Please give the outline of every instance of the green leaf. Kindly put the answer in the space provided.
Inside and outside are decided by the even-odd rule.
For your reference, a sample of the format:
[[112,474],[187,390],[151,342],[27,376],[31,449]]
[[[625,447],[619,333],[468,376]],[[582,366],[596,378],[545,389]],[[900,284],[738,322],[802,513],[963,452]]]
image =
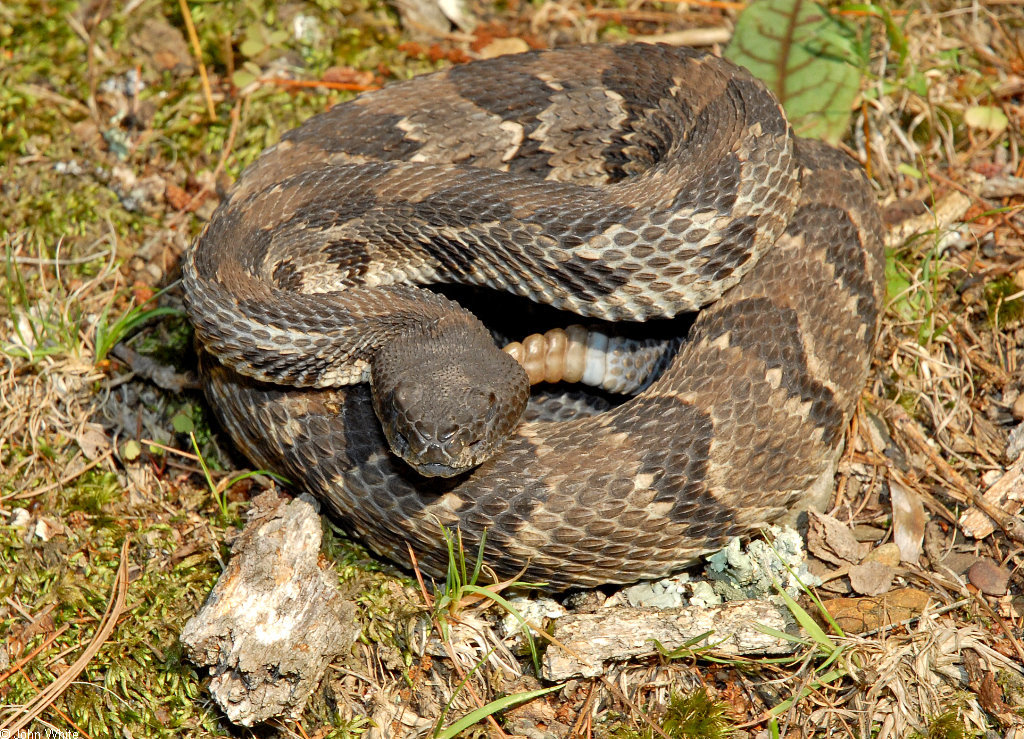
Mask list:
[[249,36],[239,45],[239,51],[244,57],[251,58],[257,56],[267,47],[263,39],[253,36]]
[[911,321],[919,320],[923,310],[921,294],[916,291],[914,285],[906,275],[902,266],[893,255],[888,255],[885,266],[886,298],[891,308],[902,320]]
[[141,306],[133,307],[122,316],[112,323],[108,325],[109,309],[109,304],[103,310],[96,326],[95,341],[95,362],[98,363],[104,360],[115,345],[122,341],[130,334],[147,322],[155,318],[165,316],[181,316],[183,311],[170,307],[159,307],[151,309],[145,309]]
[[864,48],[853,29],[810,0],[755,0],[739,15],[734,36],[724,53],[727,58],[745,67],[767,84],[783,105],[798,135],[824,139],[835,144],[847,130],[851,111],[859,92],[862,69],[866,67]]
[[134,440],[129,440],[124,444],[122,456],[126,461],[134,461],[140,457],[141,453],[141,447],[138,441]]
[[436,739],[453,739],[462,731],[470,727],[489,716],[497,712],[555,691],[562,689],[562,684],[551,687],[532,691],[514,694],[491,702],[473,711],[435,735]]
[[232,83],[239,89],[244,88],[256,81],[257,77],[253,73],[246,69],[237,69],[232,76]]
[[194,430],[194,424],[190,416],[184,413],[179,412],[172,417],[172,426],[177,433],[192,433]]
[[1008,127],[1008,118],[1000,108],[995,106],[972,106],[965,111],[964,120],[968,126],[985,130],[993,134],[1000,133]]
[[819,646],[826,653],[831,655],[838,647],[811,616],[783,589],[777,587],[778,593],[797,622],[803,629]]

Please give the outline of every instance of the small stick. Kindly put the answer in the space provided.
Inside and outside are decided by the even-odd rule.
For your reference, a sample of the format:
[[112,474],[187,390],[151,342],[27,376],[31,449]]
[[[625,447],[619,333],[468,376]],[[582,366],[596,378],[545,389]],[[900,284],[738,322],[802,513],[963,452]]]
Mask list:
[[198,67],[209,116],[211,121],[216,121],[217,117],[212,97],[212,93],[205,65],[202,59],[202,54],[199,41],[190,10],[185,0],[179,0],[179,4],[185,23]]
[[279,78],[261,78],[258,83],[293,88],[312,88],[321,87],[329,89],[347,91],[355,91],[359,92],[377,90],[380,86],[355,83],[333,82],[322,80],[294,80]]
[[906,435],[916,448],[928,458],[946,480],[952,484],[952,488],[961,495],[961,499],[974,505],[995,521],[1011,541],[1024,542],[1024,523],[988,502],[977,489],[966,480],[936,452],[932,449],[923,435],[916,425],[903,409],[895,406],[890,408],[887,414],[890,418]]

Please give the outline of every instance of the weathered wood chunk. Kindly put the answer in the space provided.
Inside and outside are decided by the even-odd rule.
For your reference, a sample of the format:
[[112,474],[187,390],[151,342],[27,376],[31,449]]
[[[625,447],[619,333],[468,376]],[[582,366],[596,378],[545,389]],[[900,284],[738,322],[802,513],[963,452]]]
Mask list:
[[247,726],[278,716],[297,718],[332,658],[350,649],[359,632],[354,603],[340,599],[335,572],[319,564],[322,531],[317,508],[307,495],[286,503],[270,492],[256,498],[248,523],[232,549],[232,558],[199,613],[187,623],[180,638],[191,661],[211,669],[210,692],[232,722]]
[[796,634],[795,625],[785,608],[766,601],[735,601],[719,606],[665,609],[617,608],[592,613],[566,616],[557,621],[554,636],[559,642],[548,647],[543,664],[543,678],[555,682],[578,676],[591,677],[604,674],[607,663],[657,653],[655,641],[670,651],[705,633],[710,632],[706,638],[690,646],[696,650],[711,644],[716,652],[731,655],[757,654],[764,655],[790,654],[794,649],[794,643],[762,632],[758,626]]

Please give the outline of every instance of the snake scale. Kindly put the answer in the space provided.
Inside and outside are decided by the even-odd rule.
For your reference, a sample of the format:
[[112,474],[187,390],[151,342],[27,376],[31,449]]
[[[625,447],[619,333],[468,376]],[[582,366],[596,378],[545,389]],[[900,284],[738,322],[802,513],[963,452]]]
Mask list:
[[[427,575],[444,576],[448,556],[440,527],[458,528],[472,553],[486,530],[485,560],[501,578],[515,575],[559,589],[664,576],[738,535],[750,534],[795,506],[830,466],[866,377],[880,316],[882,273],[881,223],[868,181],[858,164],[828,145],[795,137],[778,103],[751,74],[719,58],[689,49],[632,44],[531,52],[461,65],[361,95],[290,131],[246,170],[183,261],[186,307],[197,332],[206,396],[238,446],[257,466],[277,471],[324,501],[374,552],[407,563],[407,541]],[[523,404],[518,365],[496,349],[474,317],[429,286],[450,283],[494,288],[588,318],[630,322],[667,318],[700,309],[669,366],[649,387],[604,412],[564,413],[559,420],[517,420]],[[429,392],[410,401],[406,379],[393,380],[385,401],[451,405],[452,423],[509,414],[507,439],[495,443],[490,457],[435,477],[421,475],[390,449],[365,380],[378,377],[373,363],[390,352],[390,364],[426,382]],[[440,375],[395,344],[442,335]],[[458,451],[478,443],[441,423],[433,432]],[[485,353],[493,364],[483,371],[462,367]]]

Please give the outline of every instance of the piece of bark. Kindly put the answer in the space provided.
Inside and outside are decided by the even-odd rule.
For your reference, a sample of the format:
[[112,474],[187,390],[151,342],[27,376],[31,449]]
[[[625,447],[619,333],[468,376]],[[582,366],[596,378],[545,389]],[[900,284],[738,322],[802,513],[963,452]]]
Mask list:
[[918,234],[933,232],[942,234],[962,220],[971,204],[971,198],[955,189],[941,196],[926,213],[908,218],[893,226],[886,236],[886,245],[892,247],[901,245],[908,239]]
[[849,526],[828,515],[812,511],[809,518],[808,541],[808,551],[818,558],[838,566],[859,563],[871,549],[870,543],[858,542]]
[[862,595],[873,596],[884,594],[890,590],[895,573],[894,569],[881,562],[873,561],[866,561],[860,564],[849,567],[849,575],[851,586],[854,591]]
[[322,532],[319,516],[313,501],[305,495],[286,504],[270,492],[256,498],[247,526],[232,547],[233,556],[201,610],[186,625],[180,637],[189,658],[198,665],[211,666],[210,692],[232,722],[246,727],[279,716],[297,719],[332,658],[349,650],[358,635],[354,604],[339,597],[335,572],[319,565]]
[[[1011,465],[1002,476],[985,491],[982,498],[995,508],[1013,517],[1019,513],[1024,502],[1024,455]],[[994,531],[995,525],[991,518],[976,506],[971,506],[959,519],[961,530],[968,536],[975,539],[984,538]]]
[[604,674],[607,663],[657,653],[656,641],[667,650],[674,650],[706,632],[713,632],[699,643],[691,645],[694,650],[710,645],[718,653],[729,655],[776,655],[792,653],[797,644],[767,634],[757,629],[758,624],[781,632],[797,633],[786,608],[768,602],[750,600],[733,602],[717,606],[668,609],[631,608],[619,607],[587,614],[570,615],[557,620],[554,635],[558,642],[550,645],[544,655],[543,676],[547,680],[556,682],[577,676],[592,677]]
[[[894,540],[899,549],[901,561],[916,565],[919,562],[927,519],[923,502],[916,492],[893,478],[890,482],[890,493],[892,505]],[[868,595],[879,594],[864,592]]]

